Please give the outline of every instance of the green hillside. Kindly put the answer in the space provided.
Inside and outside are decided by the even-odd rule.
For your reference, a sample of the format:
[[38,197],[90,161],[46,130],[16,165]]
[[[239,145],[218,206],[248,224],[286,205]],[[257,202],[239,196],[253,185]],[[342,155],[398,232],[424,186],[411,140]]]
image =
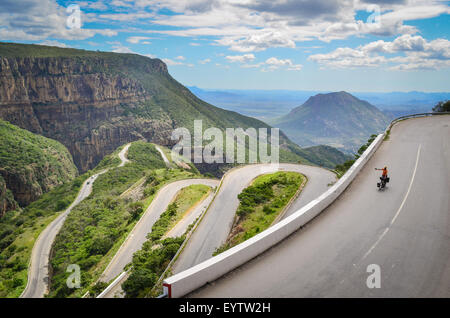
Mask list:
[[[43,135],[56,139],[64,144],[72,154],[76,164],[81,172],[93,168],[106,155],[110,153],[120,145],[130,141],[145,138],[149,141],[168,146],[175,144],[170,139],[171,132],[178,127],[186,127],[192,131],[194,120],[203,120],[203,130],[214,126],[224,131],[225,128],[270,128],[270,126],[258,120],[216,107],[199,99],[186,88],[170,76],[164,63],[160,60],[134,54],[124,54],[24,44],[0,43],[0,58],[4,58],[13,67],[17,67],[17,72],[8,75],[8,81],[17,81],[21,78],[28,78],[31,82],[45,78],[48,92],[39,96],[30,95],[30,102],[37,117],[10,118],[11,111],[2,113],[0,107],[0,117],[17,121],[17,125],[32,131],[42,131]],[[285,136],[281,133],[280,144],[280,160],[284,162],[301,162],[311,164],[320,164],[304,157],[302,151]],[[58,101],[49,101],[49,92],[57,93]],[[45,121],[41,118],[48,118],[48,111],[54,112],[53,116]],[[64,85],[69,93],[59,90],[60,85]],[[101,86],[95,81],[102,77]],[[100,87],[106,87],[104,91],[99,91]],[[17,93],[17,99],[24,95]],[[81,98],[83,103],[77,106]],[[124,98],[122,92],[129,97]]]
[[[39,198],[42,194],[63,183],[72,180],[77,174],[77,170],[67,149],[57,141],[38,135],[17,127],[5,121],[0,120],[0,171],[1,183],[6,184],[6,196],[11,205],[11,194],[20,206],[24,206]],[[5,213],[7,209],[3,209],[0,213],[0,215]]]
[[352,156],[345,154],[337,149],[330,146],[324,145],[320,145],[318,146],[314,146],[303,148],[305,152],[305,157],[309,160],[313,162],[317,162],[321,166],[328,168],[334,168],[337,164],[341,164],[352,158]]

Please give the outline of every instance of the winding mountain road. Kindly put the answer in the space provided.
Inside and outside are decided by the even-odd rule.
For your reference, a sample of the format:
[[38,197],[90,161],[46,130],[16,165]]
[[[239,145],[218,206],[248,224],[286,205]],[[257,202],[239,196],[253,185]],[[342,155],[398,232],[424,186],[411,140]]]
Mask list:
[[[277,171],[269,164],[255,164],[236,168],[228,172],[224,178],[222,185],[219,191],[202,221],[199,225],[176,262],[173,268],[173,272],[177,273],[198,264],[207,259],[211,258],[213,253],[226,239],[232,226],[235,213],[239,204],[238,195],[244,188],[248,186],[255,177],[264,173]],[[304,165],[292,164],[279,164],[279,170],[299,172],[307,176],[308,180],[305,187],[300,195],[285,213],[284,217],[289,215],[315,198],[327,190],[329,184],[335,181],[335,175],[331,172],[322,168]]]
[[158,145],[154,144],[154,145],[156,149],[160,154],[167,167],[170,167],[171,166],[170,162],[164,152]]
[[[111,261],[101,276],[101,280],[107,282],[111,280],[123,272],[125,266],[132,261],[133,254],[141,248],[143,244],[147,239],[147,234],[150,233],[153,225],[159,218],[161,214],[165,211],[178,192],[185,187],[196,184],[201,184],[213,187],[218,186],[219,181],[211,179],[187,179],[173,182],[166,185],[158,191],[157,195],[147,209]],[[213,193],[211,193],[209,197],[203,200],[192,212],[194,215],[206,208],[212,199]],[[183,221],[186,229],[190,224]]]
[[[216,281],[190,294],[189,297],[450,297],[450,202],[449,198],[450,176],[450,116],[434,116],[425,118],[409,119],[398,123],[392,128],[390,139],[384,142],[346,190],[337,200],[307,225],[273,248]],[[391,180],[385,191],[377,191],[376,184],[380,173],[373,168],[388,167]],[[373,271],[377,267],[380,271],[380,288],[368,288],[367,281]]]
[[[219,186],[219,181],[211,179],[186,179],[169,183],[159,190],[156,196],[141,218],[128,236],[126,240],[119,249],[101,276],[100,281],[107,282],[122,274],[126,265],[132,261],[133,254],[142,248],[143,243],[147,240],[147,234],[151,232],[153,224],[157,221],[180,190],[188,186],[196,184],[202,184],[213,188]],[[200,202],[190,211],[183,217],[165,237],[175,237],[183,235],[190,224],[207,208],[214,196],[214,191],[211,191],[209,195]],[[121,275],[120,284],[116,284],[113,288],[102,294],[100,298],[107,298],[122,297],[122,293],[121,285],[127,278],[129,274]]]
[[[27,285],[20,297],[23,298],[42,298],[48,291],[49,267],[49,259],[52,246],[55,238],[71,210],[82,201],[91,194],[93,184],[100,175],[105,173],[110,169],[105,169],[85,180],[76,198],[70,206],[45,228],[41,233],[35,243],[32,250],[31,261],[28,271],[28,278]],[[130,144],[126,144],[118,155],[121,161],[119,168],[129,162],[126,156]]]

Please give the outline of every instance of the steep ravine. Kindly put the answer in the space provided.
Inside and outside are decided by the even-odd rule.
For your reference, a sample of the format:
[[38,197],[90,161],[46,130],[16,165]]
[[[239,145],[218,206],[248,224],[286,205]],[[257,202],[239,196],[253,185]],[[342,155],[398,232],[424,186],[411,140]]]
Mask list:
[[157,121],[147,118],[133,118],[125,113],[127,109],[132,109],[146,102],[150,97],[139,82],[123,75],[104,73],[100,70],[108,68],[108,62],[99,58],[78,59],[61,57],[50,57],[46,58],[24,57],[10,58],[0,57],[0,117],[14,124],[31,131],[60,141],[69,149],[78,168],[83,171],[93,167],[107,154],[126,142],[144,137],[156,141],[166,140],[168,132],[172,127],[171,120]]

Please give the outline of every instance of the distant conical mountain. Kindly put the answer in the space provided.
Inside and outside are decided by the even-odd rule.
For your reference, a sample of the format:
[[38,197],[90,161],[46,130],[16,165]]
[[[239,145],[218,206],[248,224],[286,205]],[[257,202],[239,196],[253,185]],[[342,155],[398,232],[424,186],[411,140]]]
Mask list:
[[347,152],[355,152],[368,138],[372,134],[378,133],[384,130],[389,122],[387,116],[374,106],[367,102],[359,99],[346,92],[343,91],[324,94],[318,94],[309,98],[303,105],[295,108],[288,114],[276,120],[271,123],[285,132],[289,138],[301,146],[307,146],[323,144],[332,146]]

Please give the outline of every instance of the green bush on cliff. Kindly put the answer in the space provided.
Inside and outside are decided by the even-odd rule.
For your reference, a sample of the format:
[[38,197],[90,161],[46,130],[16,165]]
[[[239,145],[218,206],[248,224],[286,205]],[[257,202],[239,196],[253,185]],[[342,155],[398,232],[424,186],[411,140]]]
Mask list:
[[29,132],[0,119],[0,173],[6,181],[7,186],[12,192],[17,201],[23,206],[33,201],[43,194],[56,186],[73,179],[78,173],[71,156],[66,147],[57,141]]

